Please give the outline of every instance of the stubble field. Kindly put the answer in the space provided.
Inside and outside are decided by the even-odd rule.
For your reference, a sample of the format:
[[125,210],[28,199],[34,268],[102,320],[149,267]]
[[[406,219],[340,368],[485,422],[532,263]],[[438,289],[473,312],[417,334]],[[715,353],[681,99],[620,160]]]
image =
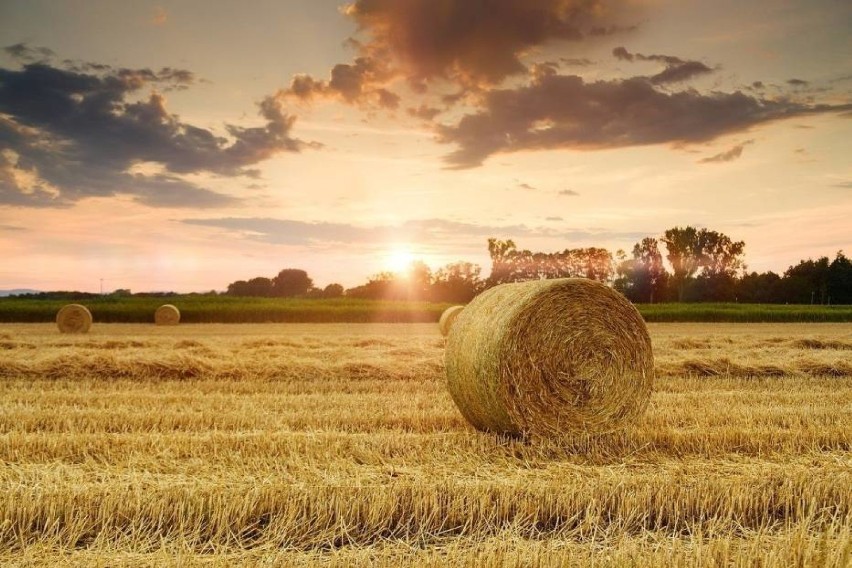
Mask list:
[[159,328],[151,325],[96,324],[87,336],[61,336],[51,324],[0,324],[0,564],[25,566],[408,565],[498,566],[637,565],[849,566],[852,562],[852,324],[650,324],[658,377],[649,410],[637,425],[617,434],[525,441],[478,433],[465,423],[446,390],[443,377],[443,342],[434,324],[212,324]]

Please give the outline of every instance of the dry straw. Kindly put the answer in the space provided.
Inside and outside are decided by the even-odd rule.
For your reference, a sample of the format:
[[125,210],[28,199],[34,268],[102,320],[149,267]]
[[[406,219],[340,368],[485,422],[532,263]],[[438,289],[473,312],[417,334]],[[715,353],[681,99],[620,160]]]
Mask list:
[[166,304],[157,308],[154,315],[155,325],[178,325],[180,320],[180,312],[176,306],[170,304]]
[[446,337],[449,333],[452,326],[458,316],[464,308],[461,304],[447,308],[442,314],[438,323],[441,334]]
[[644,411],[651,394],[654,372],[651,341],[644,321],[634,306],[621,295],[604,285],[590,280],[573,278],[506,284],[491,288],[474,299],[457,318],[449,334],[445,355],[445,363],[450,393],[465,418],[478,429],[514,435],[525,434],[548,436],[577,432],[598,433],[615,430],[636,418]]
[[87,333],[91,327],[93,319],[91,313],[85,306],[77,304],[70,304],[62,307],[58,312],[56,318],[56,323],[61,333]]

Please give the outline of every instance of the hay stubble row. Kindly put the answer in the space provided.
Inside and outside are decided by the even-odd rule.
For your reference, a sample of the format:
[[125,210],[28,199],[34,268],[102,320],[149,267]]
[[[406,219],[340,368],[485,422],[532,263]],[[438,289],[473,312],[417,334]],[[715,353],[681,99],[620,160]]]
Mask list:
[[[852,551],[852,435],[847,420],[852,410],[852,375],[847,364],[852,335],[848,325],[761,325],[665,324],[649,326],[655,347],[657,382],[646,413],[624,432],[589,436],[580,434],[533,444],[474,431],[460,415],[443,383],[443,341],[432,325],[203,325],[171,327],[103,324],[84,336],[57,337],[49,325],[0,326],[0,551],[0,565],[222,565],[262,563],[287,566],[307,563],[397,565],[591,565],[605,561],[662,566],[740,562],[752,565],[847,565]],[[698,363],[718,367],[717,375],[689,371]],[[782,374],[760,374],[769,364]]]

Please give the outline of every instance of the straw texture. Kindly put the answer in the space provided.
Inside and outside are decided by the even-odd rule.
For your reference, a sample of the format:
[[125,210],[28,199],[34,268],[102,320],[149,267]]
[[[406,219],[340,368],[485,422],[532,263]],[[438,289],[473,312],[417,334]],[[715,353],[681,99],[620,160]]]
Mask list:
[[442,335],[446,337],[448,334],[455,320],[464,308],[462,305],[456,305],[448,308],[443,312],[439,320],[439,328]]
[[93,319],[91,313],[85,306],[78,304],[70,304],[62,307],[58,312],[56,318],[56,322],[60,332],[65,333],[87,333],[91,327]]
[[650,397],[654,377],[652,347],[645,323],[633,305],[621,295],[601,283],[585,279],[572,278],[505,284],[489,289],[473,300],[457,318],[449,333],[445,355],[445,365],[450,394],[466,419],[479,430],[516,435],[556,436],[565,433],[597,433],[615,430],[636,418],[644,411]]
[[157,325],[178,325],[180,320],[180,313],[177,307],[170,304],[166,304],[157,308],[154,315],[155,323]]

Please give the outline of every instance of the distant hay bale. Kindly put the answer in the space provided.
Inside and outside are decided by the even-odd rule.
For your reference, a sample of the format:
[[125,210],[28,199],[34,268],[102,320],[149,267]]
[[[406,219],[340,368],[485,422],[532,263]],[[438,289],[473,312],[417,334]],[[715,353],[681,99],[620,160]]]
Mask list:
[[170,304],[166,304],[157,308],[154,315],[155,325],[178,325],[180,320],[180,312],[176,306]]
[[57,325],[61,333],[87,333],[91,327],[93,319],[91,313],[85,306],[78,304],[69,304],[62,307],[58,312],[56,318]]
[[465,307],[461,305],[448,307],[442,314],[438,323],[441,334],[446,337],[448,334],[455,320]]
[[567,433],[600,433],[615,430],[641,415],[649,400],[655,373],[651,342],[645,323],[635,307],[621,295],[603,284],[587,279],[571,278],[500,285],[485,291],[465,307],[450,330],[445,355],[445,364],[450,394],[466,419],[477,429],[513,435],[554,436]]

